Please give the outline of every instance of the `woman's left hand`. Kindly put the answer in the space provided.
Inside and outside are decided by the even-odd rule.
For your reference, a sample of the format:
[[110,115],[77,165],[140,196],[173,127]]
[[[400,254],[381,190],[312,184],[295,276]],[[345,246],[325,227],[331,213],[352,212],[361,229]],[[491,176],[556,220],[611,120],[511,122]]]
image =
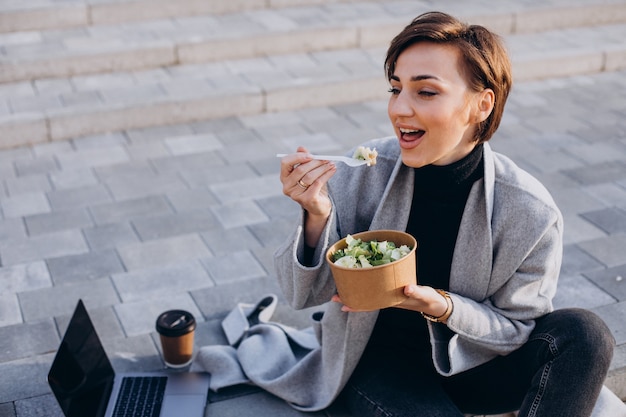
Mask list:
[[396,307],[420,312],[436,317],[442,316],[446,311],[448,307],[448,304],[445,298],[432,287],[413,284],[405,286],[404,293],[408,298]]
[[[428,286],[424,286],[412,284],[404,287],[404,293],[408,298],[400,304],[393,307],[421,312],[436,317],[440,317],[446,312],[448,305],[446,299],[433,288]],[[354,309],[344,304],[340,310],[347,312],[361,312],[366,310],[360,310]],[[341,298],[337,294],[332,297],[331,301],[341,303]]]

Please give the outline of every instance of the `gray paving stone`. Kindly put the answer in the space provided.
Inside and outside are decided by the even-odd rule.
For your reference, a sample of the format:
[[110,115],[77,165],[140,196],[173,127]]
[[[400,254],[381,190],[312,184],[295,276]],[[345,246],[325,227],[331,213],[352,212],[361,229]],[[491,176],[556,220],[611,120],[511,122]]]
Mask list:
[[51,185],[47,176],[38,174],[39,175],[34,175],[12,178],[8,178],[5,180],[7,191],[9,196],[17,196],[22,194],[46,192],[51,190]]
[[262,243],[266,247],[272,247],[276,248],[285,241],[290,234],[293,233],[294,227],[293,221],[289,221],[282,219],[272,220],[266,223],[261,223],[248,226],[251,231]]
[[567,245],[601,238],[606,235],[603,231],[576,214],[564,214],[564,244]]
[[5,218],[18,217],[41,213],[46,213],[51,211],[49,204],[45,196],[42,192],[21,194],[0,200],[0,207],[1,207]]
[[47,265],[52,279],[56,285],[60,285],[94,280],[107,277],[124,271],[124,268],[115,251],[111,250],[104,250],[102,251],[92,251],[84,254],[59,257],[47,260]]
[[159,265],[164,265],[208,257],[212,256],[209,250],[197,234],[190,234],[122,246],[118,248],[118,252],[127,270],[131,271],[136,269],[147,268]]
[[282,196],[275,196],[256,200],[257,203],[268,216],[270,219],[279,219],[283,218],[290,219],[297,219],[301,213],[301,207],[292,200],[281,195]]
[[262,223],[268,220],[268,218],[254,201],[235,201],[223,205],[212,207],[213,212],[224,229],[228,229],[236,227],[240,227],[252,224]]
[[198,232],[198,233],[209,230],[219,228],[219,223],[215,216],[207,209],[201,210],[188,211],[170,214],[138,218],[131,222],[140,237],[143,241],[158,239]]
[[47,193],[47,195],[51,208],[56,211],[59,210],[76,209],[88,206],[112,202],[112,198],[105,186],[98,184],[99,185],[94,185],[79,187],[75,187],[67,189],[51,191]]
[[564,153],[559,149],[555,150],[549,150],[527,151],[525,156],[521,156],[521,160],[534,168],[533,172],[555,172],[570,169],[577,169],[583,165],[581,161],[570,155]]
[[141,372],[163,370],[164,366],[156,346],[152,338],[147,334],[135,336],[129,337],[103,339],[103,345],[111,363],[116,372]]
[[603,306],[593,309],[606,323],[615,338],[618,345],[623,345],[626,341],[626,324],[623,313],[624,309],[624,301]]
[[218,203],[216,198],[205,188],[199,187],[195,187],[193,188],[176,190],[166,193],[167,199],[178,213],[193,211],[202,209],[206,209]]
[[52,287],[52,283],[50,274],[44,261],[38,260],[33,262],[20,264],[8,267],[4,267],[0,268],[0,293],[4,294],[11,293],[17,293],[42,288]]
[[87,252],[88,248],[82,235],[79,230],[65,230],[47,234],[10,242],[0,242],[0,257],[3,266],[7,266],[44,259],[74,254],[78,254]]
[[589,196],[589,195],[578,188],[553,188],[550,191],[554,199],[564,216],[576,214],[605,208],[605,205],[600,201]]
[[141,144],[134,143],[127,146],[126,149],[131,158],[132,161],[137,161],[146,160],[157,158],[165,157],[169,155],[169,151],[162,142],[154,141],[154,143],[139,143]]
[[15,168],[19,176],[23,176],[39,174],[46,174],[50,172],[58,171],[59,169],[55,159],[50,156],[43,156],[33,159],[29,158],[25,159],[19,159],[15,161]]
[[246,227],[237,227],[226,230],[228,231],[210,232],[201,233],[202,238],[211,251],[213,253],[217,256],[222,256],[230,253],[234,250],[243,250],[257,248],[261,246],[260,242],[257,239]]
[[231,203],[236,201],[261,198],[282,194],[282,185],[275,175],[271,175],[243,180],[236,180],[209,186],[209,188],[223,204]]
[[50,394],[21,400],[15,402],[16,417],[63,417],[64,415],[54,395]]
[[88,168],[82,168],[84,169],[66,170],[59,172],[51,173],[49,176],[55,190],[59,191],[63,189],[77,188],[94,186],[98,184],[98,182],[92,170]]
[[616,303],[616,298],[611,295],[594,284],[592,280],[586,278],[580,275],[561,275],[559,281],[556,295],[554,299],[554,308],[573,308],[571,307],[591,309]]
[[281,302],[284,302],[281,291],[275,279],[264,276],[257,278],[252,278],[241,280],[231,280],[220,283],[214,287],[199,289],[191,292],[192,297],[206,319],[222,319],[235,307],[237,303],[244,303],[253,304],[257,302],[264,296],[270,293],[275,293]]
[[113,203],[108,203],[97,205],[90,207],[90,211],[97,225],[104,225],[126,221],[142,216],[163,214],[173,212],[167,201],[161,196],[147,196]]
[[137,129],[131,129],[126,131],[126,134],[132,144],[138,144],[151,142],[166,139],[164,138],[191,135],[194,133],[190,125],[183,124],[177,124],[179,125],[163,126],[159,126]]
[[91,149],[98,149],[114,147],[121,145],[126,145],[128,141],[125,135],[121,132],[108,132],[106,133],[81,137],[71,140],[72,143],[77,150],[77,151]]
[[179,155],[153,159],[151,162],[157,172],[162,174],[183,173],[190,171],[201,170],[211,170],[215,172],[220,172],[225,164],[225,163],[216,152],[205,152],[199,154]]
[[608,206],[619,206],[626,207],[626,189],[614,184],[599,184],[582,188],[583,190],[602,202]]
[[589,279],[606,292],[619,301],[626,301],[626,263],[614,267],[600,270],[585,272],[585,274]]
[[[208,320],[202,323],[197,324],[194,337],[194,349],[209,345],[227,345],[228,343],[225,335],[221,326],[222,319],[211,319],[213,320]],[[162,354],[161,344],[157,334],[153,333],[152,335],[160,354]],[[201,370],[201,368],[195,364],[191,364],[190,370]]]
[[213,287],[215,284],[198,260],[194,260],[155,268],[147,268],[135,271],[113,274],[112,279],[118,291],[123,302],[139,301],[156,298],[165,298],[175,294],[206,287]]
[[114,146],[116,147],[80,150],[72,153],[60,154],[57,157],[60,165],[63,170],[88,168],[119,163],[127,162],[129,157],[125,149],[121,146]]
[[[302,136],[298,136],[287,138],[282,141],[286,149],[290,151],[294,150],[299,146],[303,146],[313,153],[331,152],[339,150],[341,148],[333,138],[329,135],[324,133],[313,134]],[[285,151],[284,153],[289,151]]]
[[87,210],[80,208],[78,209],[64,210],[32,215],[24,217],[25,224],[29,235],[34,236],[71,229],[79,229],[93,226],[93,222]]
[[600,269],[604,269],[604,265],[599,262],[587,253],[582,250],[575,244],[564,245],[563,252],[563,258],[561,268],[561,274],[567,275],[581,272],[585,272]]
[[100,251],[139,242],[139,239],[134,230],[129,223],[111,223],[105,225],[83,229],[83,233],[91,250],[94,251]]
[[75,108],[79,109],[92,108],[97,108],[102,107],[103,103],[102,97],[100,95],[97,91],[88,91],[84,92],[80,92],[64,93],[59,95],[59,99],[62,104],[64,108]]
[[288,151],[293,149],[286,148],[286,146],[282,141],[286,139],[305,135],[309,132],[306,127],[302,122],[285,122],[284,124],[278,125],[272,125],[256,127],[254,128],[254,132],[264,140],[275,145],[277,148],[276,153],[285,153]]
[[619,160],[615,161],[609,161],[596,164],[592,164],[585,167],[572,170],[567,170],[562,172],[576,180],[583,185],[590,185],[614,181],[622,179],[626,176],[626,162]]
[[218,166],[211,166],[207,167],[206,165],[199,169],[193,169],[183,168],[180,170],[180,174],[191,187],[210,187],[215,184],[223,183],[236,180],[246,179],[256,175],[248,164],[243,164],[237,163],[237,164]]
[[0,414],[4,417],[16,417],[16,413],[14,404],[12,403],[2,403],[4,404],[0,404]]
[[145,176],[120,176],[108,179],[106,185],[115,199],[119,201],[131,199],[143,196],[147,196],[159,194],[163,194],[173,191],[186,188],[186,184],[176,175],[162,174],[152,174]]
[[0,326],[7,326],[22,323],[22,318],[18,299],[16,293],[0,293]]
[[101,279],[34,290],[20,293],[19,298],[25,322],[27,323],[51,317],[72,314],[78,300],[81,299],[88,305],[94,308],[112,305],[119,302],[119,298],[109,278]]
[[120,178],[145,177],[153,176],[155,173],[153,168],[148,161],[140,161],[130,160],[126,162],[117,163],[95,167],[94,170],[98,179],[102,182],[106,182],[110,180],[115,180]]
[[266,247],[253,248],[251,251],[255,257],[264,268],[267,275],[274,279],[276,273],[275,269],[274,260],[274,254],[277,248],[273,246],[264,246]]
[[160,313],[172,309],[182,309],[191,313],[195,318],[198,323],[203,322],[204,319],[198,308],[188,293],[179,293],[167,297],[158,299],[154,298],[147,300],[118,304],[114,308],[125,333],[128,337],[152,333],[155,328],[156,319]]
[[200,152],[208,152],[224,148],[222,144],[215,135],[208,133],[210,134],[187,136],[182,136],[165,139],[165,144],[172,154],[173,155],[177,155],[194,154]]
[[0,241],[6,241],[22,239],[26,236],[25,228],[23,223],[20,218],[9,218],[7,219],[0,219]]
[[60,100],[57,96],[37,96],[33,97],[20,97],[10,98],[9,101],[10,106],[15,113],[43,111],[51,109],[57,109],[63,106]]
[[52,350],[56,350],[60,341],[54,322],[50,319],[43,320],[29,323],[0,327],[0,344],[2,348],[0,351],[0,362],[6,362],[46,353]]
[[623,250],[626,246],[626,234],[616,234],[607,237],[596,239],[578,244],[581,248],[592,256],[597,259],[608,267],[612,267],[626,263],[626,251]]
[[228,282],[245,280],[265,276],[265,270],[258,262],[254,256],[248,251],[238,250],[234,249],[228,256],[218,256],[202,259],[202,263],[208,271],[211,277],[217,285]]
[[[50,389],[44,376],[48,373],[54,354],[50,353],[43,355],[37,355],[24,359],[0,363],[0,391],[0,403],[11,401],[17,401],[42,395],[46,395],[50,393]],[[58,346],[58,341],[52,349],[56,350]]]
[[620,233],[626,232],[626,211],[620,209],[615,207],[610,207],[605,209],[580,214],[585,218],[609,234]]
[[[107,343],[107,341],[111,341],[124,337],[124,333],[117,317],[111,306],[100,307],[96,307],[94,303],[89,300],[82,300],[99,337],[103,343]],[[72,314],[74,310],[72,309],[66,314],[58,316],[55,319],[60,334],[64,335],[66,331]]]

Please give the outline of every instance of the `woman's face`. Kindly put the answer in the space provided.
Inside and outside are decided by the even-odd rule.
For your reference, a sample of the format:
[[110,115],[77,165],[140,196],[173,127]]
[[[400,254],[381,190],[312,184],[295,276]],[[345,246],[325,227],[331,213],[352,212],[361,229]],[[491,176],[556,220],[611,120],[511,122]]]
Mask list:
[[459,70],[459,52],[454,46],[422,42],[410,46],[400,54],[397,60],[394,73],[390,81],[392,94],[388,104],[388,114],[399,142],[403,162],[409,166],[417,168],[430,164],[439,165],[447,165],[459,160],[471,152],[476,144],[472,137],[478,121],[476,116],[480,93],[475,93],[469,90],[466,82]]

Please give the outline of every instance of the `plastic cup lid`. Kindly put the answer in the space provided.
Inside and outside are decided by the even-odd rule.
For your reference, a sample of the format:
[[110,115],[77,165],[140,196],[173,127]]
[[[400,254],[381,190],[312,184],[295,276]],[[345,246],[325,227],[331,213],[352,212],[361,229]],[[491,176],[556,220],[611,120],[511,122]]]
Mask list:
[[157,319],[156,324],[156,329],[158,333],[164,336],[173,337],[180,336],[192,332],[196,326],[196,322],[194,316],[190,313],[184,310],[171,310],[162,313]]

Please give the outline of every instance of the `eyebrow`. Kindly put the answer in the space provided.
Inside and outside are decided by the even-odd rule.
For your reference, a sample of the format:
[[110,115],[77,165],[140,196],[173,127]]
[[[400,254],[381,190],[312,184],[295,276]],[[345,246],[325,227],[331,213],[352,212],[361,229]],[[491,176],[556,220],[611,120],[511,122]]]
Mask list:
[[[439,78],[433,75],[425,74],[423,75],[417,75],[410,77],[410,81],[414,82],[419,81],[430,79],[440,80]],[[395,75],[391,75],[391,79],[395,81],[400,81],[399,77]]]

